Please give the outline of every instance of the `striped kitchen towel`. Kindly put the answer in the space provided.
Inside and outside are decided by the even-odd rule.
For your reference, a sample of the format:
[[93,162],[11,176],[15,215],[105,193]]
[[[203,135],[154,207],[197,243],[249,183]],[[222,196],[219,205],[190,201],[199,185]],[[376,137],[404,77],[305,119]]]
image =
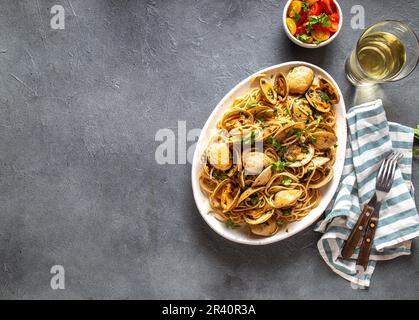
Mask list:
[[[325,261],[333,271],[351,282],[353,287],[362,288],[369,287],[371,277],[377,261],[392,259],[402,255],[410,255],[411,240],[419,235],[419,218],[413,196],[413,187],[411,182],[412,166],[412,151],[414,135],[414,130],[405,126],[387,121],[381,99],[351,108],[347,114],[348,134],[345,163],[339,188],[325,214],[325,219],[319,222],[315,230],[324,233],[318,243],[319,252]],[[376,174],[381,162],[392,150],[401,152],[404,156],[399,162],[392,188],[382,204],[373,247],[367,269],[361,274],[356,272],[356,259],[360,248],[358,248],[350,260],[343,260],[340,254],[344,242],[348,237],[360,214],[364,204],[368,202],[375,192],[375,184]]]

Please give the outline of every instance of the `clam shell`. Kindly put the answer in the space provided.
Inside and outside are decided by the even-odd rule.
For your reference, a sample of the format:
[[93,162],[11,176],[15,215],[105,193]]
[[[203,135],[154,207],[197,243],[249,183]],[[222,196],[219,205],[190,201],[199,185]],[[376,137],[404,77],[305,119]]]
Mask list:
[[283,190],[276,193],[273,200],[273,204],[275,208],[279,208],[288,207],[294,204],[301,196],[303,192],[300,190],[294,189],[290,189],[288,190]]
[[290,94],[304,94],[309,88],[313,82],[314,78],[314,73],[312,69],[308,67],[304,66],[299,66],[293,68],[288,74],[286,78],[288,85]]
[[265,168],[254,181],[252,185],[252,187],[254,187],[264,185],[269,181],[272,175],[272,171],[271,166],[269,166]]
[[317,189],[322,187],[326,185],[330,182],[334,175],[333,168],[331,167],[328,168],[328,172],[327,174],[322,180],[317,182],[313,184],[309,184],[308,187],[313,189]]
[[321,91],[320,91],[316,89],[309,89],[305,95],[306,98],[312,107],[319,111],[323,113],[328,112],[329,112],[331,108],[331,104],[328,102],[322,101],[321,97],[320,96]]
[[207,154],[208,162],[215,168],[219,170],[224,171],[228,170],[232,165],[232,162],[230,158],[230,150],[228,144],[223,142],[214,142],[209,145],[207,149]]
[[274,89],[276,90],[278,98],[279,101],[283,101],[288,98],[289,89],[287,81],[285,75],[281,72],[280,72],[276,74],[274,82]]
[[265,223],[254,225],[250,225],[250,229],[252,233],[261,236],[270,236],[276,233],[279,229],[278,225],[274,219],[270,219],[265,222]]
[[245,216],[244,219],[246,222],[247,223],[251,225],[257,225],[262,223],[266,221],[271,218],[274,212],[274,210],[270,210],[261,215],[259,218],[255,219],[250,218]]
[[267,101],[272,104],[276,104],[277,102],[277,94],[269,80],[263,78],[261,79],[260,80],[260,87],[264,97],[266,101]]
[[340,99],[339,93],[332,83],[328,80],[319,75],[318,77],[319,85],[320,89],[327,92],[328,95],[330,99],[330,103],[332,104],[336,104],[339,103]]
[[330,161],[330,158],[326,157],[314,157],[312,160],[312,165],[315,167],[319,167],[325,164]]
[[315,151],[314,147],[311,144],[307,146],[308,150],[308,152],[303,160],[293,162],[288,164],[288,167],[292,167],[292,168],[304,166],[305,165],[311,161],[314,155]]
[[337,139],[336,135],[330,132],[324,131],[317,131],[319,132],[314,132],[313,135],[316,139],[315,143],[314,141],[314,146],[319,149],[323,150],[324,149],[328,149],[332,147],[336,144],[337,140]]

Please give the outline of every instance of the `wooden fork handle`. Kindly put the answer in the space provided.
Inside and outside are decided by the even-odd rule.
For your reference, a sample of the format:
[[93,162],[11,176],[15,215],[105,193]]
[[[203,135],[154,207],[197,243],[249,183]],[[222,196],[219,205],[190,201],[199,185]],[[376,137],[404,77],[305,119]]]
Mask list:
[[370,254],[372,249],[373,243],[374,238],[377,227],[379,217],[378,213],[378,209],[376,209],[373,213],[366,229],[360,249],[360,250],[357,261],[357,266],[362,266],[364,271],[365,271],[368,265]]
[[368,205],[365,205],[357,221],[343,247],[341,254],[344,259],[349,259],[354,252],[360,240],[364,230],[369,222],[372,214],[374,210],[374,208]]

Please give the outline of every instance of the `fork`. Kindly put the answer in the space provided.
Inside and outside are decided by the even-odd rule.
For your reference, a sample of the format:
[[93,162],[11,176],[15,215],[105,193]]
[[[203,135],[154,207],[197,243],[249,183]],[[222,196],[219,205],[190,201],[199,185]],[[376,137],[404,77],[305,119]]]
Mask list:
[[362,231],[365,230],[357,261],[357,268],[365,270],[367,266],[379,217],[379,210],[382,202],[387,194],[390,190],[393,182],[398,160],[404,156],[400,152],[393,152],[383,160],[378,171],[376,181],[376,192],[369,202],[365,205],[361,214],[350,235],[345,243],[341,254],[344,259],[349,259],[353,254],[362,234]]

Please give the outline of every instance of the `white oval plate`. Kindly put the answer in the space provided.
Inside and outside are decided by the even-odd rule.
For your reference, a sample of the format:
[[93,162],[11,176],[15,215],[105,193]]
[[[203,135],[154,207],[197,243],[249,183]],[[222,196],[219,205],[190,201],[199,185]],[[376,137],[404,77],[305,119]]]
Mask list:
[[[324,70],[312,64],[298,61],[293,61],[272,66],[257,72],[239,83],[221,100],[213,111],[205,124],[197,143],[193,159],[192,170],[192,186],[195,201],[201,215],[208,225],[217,233],[225,238],[234,242],[252,245],[263,245],[276,242],[289,237],[303,230],[315,222],[322,214],[331,200],[338,187],[344,163],[346,143],[346,109],[341,91],[334,79]],[[339,104],[335,105],[336,113],[338,146],[337,149],[336,161],[334,165],[334,176],[332,180],[328,185],[321,189],[321,200],[320,204],[301,220],[288,224],[288,231],[282,230],[273,236],[267,237],[261,237],[251,234],[249,230],[246,226],[234,229],[227,228],[225,224],[217,220],[213,215],[208,213],[210,209],[208,198],[200,189],[199,180],[199,174],[202,167],[200,159],[207,146],[209,139],[216,128],[217,122],[230,107],[234,99],[241,96],[247,92],[251,86],[251,80],[257,75],[264,72],[270,76],[280,71],[286,73],[293,67],[303,65],[312,68],[316,76],[320,75],[332,82],[337,89],[341,98]]]

